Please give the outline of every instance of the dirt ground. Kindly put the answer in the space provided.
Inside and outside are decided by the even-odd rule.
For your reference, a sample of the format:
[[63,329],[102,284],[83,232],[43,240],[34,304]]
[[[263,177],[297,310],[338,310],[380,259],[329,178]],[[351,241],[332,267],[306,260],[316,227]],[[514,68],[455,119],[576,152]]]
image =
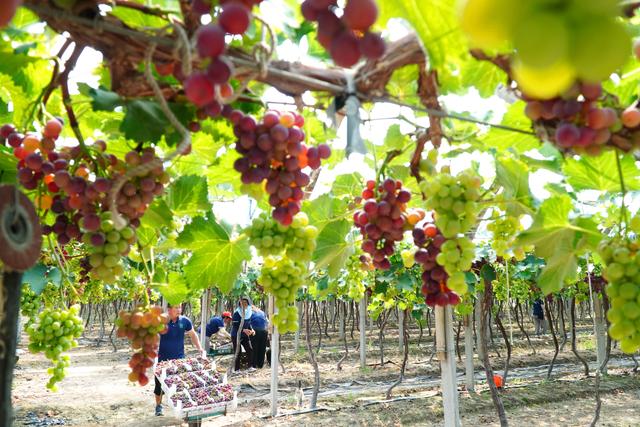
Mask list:
[[[228,378],[238,391],[239,405],[237,413],[204,421],[202,426],[387,426],[406,425],[435,426],[443,424],[437,360],[431,357],[433,348],[431,337],[424,336],[419,346],[413,330],[408,368],[403,383],[394,389],[391,402],[384,402],[386,389],[397,379],[401,361],[397,338],[391,330],[385,339],[384,364],[381,368],[377,334],[372,334],[368,343],[368,363],[374,365],[360,370],[355,340],[349,343],[349,355],[339,372],[336,365],[344,350],[339,343],[324,338],[317,357],[320,363],[321,386],[318,401],[319,412],[268,418],[270,372],[268,368],[248,374]],[[118,342],[119,349],[116,353],[108,342],[97,346],[95,336],[81,339],[79,347],[71,351],[72,366],[55,394],[46,389],[48,361],[40,354],[22,353],[15,373],[13,392],[17,426],[48,426],[53,425],[86,426],[150,427],[187,425],[172,416],[154,417],[153,384],[143,387],[131,385],[127,380],[129,352],[123,340]],[[545,377],[552,354],[552,342],[549,336],[532,339],[538,354],[533,355],[523,340],[516,340],[506,389],[501,392],[510,423],[515,426],[585,426],[590,424],[595,410],[593,344],[587,328],[578,336],[580,353],[591,361],[592,374],[587,380],[582,366],[571,352],[569,343],[559,356],[550,381]],[[634,361],[613,351],[609,373],[601,383],[602,407],[599,426],[640,426],[640,376],[633,371]],[[282,343],[285,373],[280,374],[279,408],[281,413],[296,412],[295,393],[298,380],[302,381],[305,394],[304,407],[308,405],[313,383],[313,372],[302,343],[301,349],[294,355],[292,343],[287,340]],[[500,425],[483,378],[484,374],[476,360],[477,391],[468,394],[461,385],[460,410],[463,425]],[[502,372],[505,349],[496,337],[496,344],[491,352],[492,363],[497,372]],[[229,357],[219,359],[219,369],[227,369]],[[463,375],[463,365],[458,363],[458,374]],[[23,337],[20,345],[23,350],[27,340]],[[462,339],[459,347],[464,352]]]

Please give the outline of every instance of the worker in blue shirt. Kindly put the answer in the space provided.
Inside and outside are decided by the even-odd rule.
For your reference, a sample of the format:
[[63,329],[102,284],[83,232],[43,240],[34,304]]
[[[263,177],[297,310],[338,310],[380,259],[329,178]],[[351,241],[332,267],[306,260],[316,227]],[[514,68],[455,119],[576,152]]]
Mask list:
[[265,314],[261,309],[255,306],[252,306],[251,323],[251,327],[254,332],[250,338],[253,351],[254,360],[253,361],[253,367],[259,369],[263,368],[265,359],[266,349],[268,338],[268,325],[269,323]]
[[[256,369],[253,366],[253,359],[252,348],[250,340],[250,336],[254,334],[251,325],[252,308],[250,298],[247,296],[243,296],[232,316],[232,328],[231,333],[234,355],[236,354],[238,343],[238,336],[241,323],[242,323],[242,330],[240,334],[240,345],[244,350],[248,358],[250,366],[249,370],[252,371]],[[240,353],[239,351],[236,358],[235,356],[234,372],[240,372]]]
[[[190,319],[181,315],[181,305],[168,305],[168,314],[170,319],[167,325],[167,332],[161,335],[157,361],[161,361],[185,358],[184,343],[186,334],[190,337],[192,343],[203,357],[206,357],[206,353],[202,350],[201,344]],[[156,408],[155,412],[157,416],[163,415],[163,410],[161,402],[163,394],[160,383],[155,377],[155,387],[154,391],[156,404]]]
[[225,328],[230,325],[232,320],[232,316],[230,312],[225,311],[219,316],[215,316],[210,319],[206,326],[206,337],[209,338],[214,335],[216,335],[222,338],[230,340],[231,336]]

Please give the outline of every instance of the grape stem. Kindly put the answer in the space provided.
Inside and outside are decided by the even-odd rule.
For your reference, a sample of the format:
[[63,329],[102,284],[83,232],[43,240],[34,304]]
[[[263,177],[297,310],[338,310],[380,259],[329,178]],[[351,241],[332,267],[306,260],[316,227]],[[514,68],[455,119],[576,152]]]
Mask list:
[[[620,229],[621,234],[626,234],[626,224],[628,223],[627,210],[625,205],[626,189],[626,185],[625,185],[623,173],[620,160],[620,157],[617,152],[615,152],[616,162],[620,183],[622,196],[621,201],[620,223],[618,224]],[[625,226],[624,230],[622,225],[624,221]]]

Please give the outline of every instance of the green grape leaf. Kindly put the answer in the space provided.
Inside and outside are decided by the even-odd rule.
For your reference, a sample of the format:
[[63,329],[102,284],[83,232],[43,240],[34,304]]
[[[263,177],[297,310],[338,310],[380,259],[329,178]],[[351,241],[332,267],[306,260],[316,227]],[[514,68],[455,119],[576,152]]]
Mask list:
[[36,295],[40,294],[48,283],[52,283],[57,287],[61,286],[62,278],[60,270],[56,267],[48,266],[41,263],[38,263],[23,273],[22,280],[24,284],[28,284],[31,289]]
[[89,96],[92,100],[91,104],[94,111],[112,111],[117,107],[123,105],[123,99],[116,93],[101,87],[97,89],[92,87],[85,83],[79,83],[78,86],[79,91],[84,95]]
[[[120,129],[126,138],[139,142],[158,142],[164,137],[169,144],[173,145],[181,140],[181,135],[171,124],[168,120],[157,102],[146,100],[134,100],[127,103],[125,116],[121,124]],[[171,110],[184,126],[193,116],[192,108],[182,104],[169,104]]]
[[232,290],[236,279],[242,270],[242,263],[252,258],[247,238],[243,236],[233,240],[228,231],[214,220],[196,216],[191,223],[187,225],[177,239],[177,245],[182,248],[191,250],[192,254],[184,269],[187,281],[193,289],[205,289],[215,285],[223,293],[228,293]]
[[506,82],[506,75],[504,71],[495,65],[487,61],[478,61],[471,59],[462,63],[461,72],[461,85],[466,88],[473,87],[477,89],[479,93],[483,98],[487,98],[495,94],[496,89],[499,84]]
[[167,197],[167,205],[178,215],[194,215],[201,211],[207,211],[211,209],[211,205],[208,199],[208,191],[207,180],[205,177],[193,175],[181,176],[174,182],[170,185]]
[[16,168],[17,160],[11,153],[7,148],[0,146],[0,183],[7,183],[14,184],[16,180],[17,169]]
[[491,282],[496,279],[497,275],[495,270],[493,266],[490,264],[486,264],[482,266],[480,270],[480,274],[485,282]]
[[453,64],[468,56],[468,47],[463,34],[459,28],[455,1],[449,0],[430,0],[426,1],[408,0],[386,0],[379,3],[380,11],[379,25],[385,25],[390,18],[402,18],[412,25],[428,52],[430,66],[439,70],[440,74],[454,74],[455,68]]
[[400,132],[400,127],[398,124],[394,124],[388,127],[387,133],[384,139],[384,146],[386,150],[399,150],[403,149],[405,145],[409,142],[409,138],[405,135]]
[[170,227],[173,219],[173,213],[167,204],[164,199],[156,199],[149,207],[141,219],[141,224],[153,228]]
[[546,294],[562,289],[565,285],[565,281],[576,277],[577,271],[576,257],[581,255],[588,250],[594,250],[602,237],[595,223],[592,219],[584,217],[569,219],[573,208],[570,197],[565,196],[554,196],[544,201],[538,211],[530,228],[521,233],[518,238],[518,245],[534,245],[536,255],[545,259],[546,265],[539,276],[538,283],[542,291]]
[[349,256],[353,253],[353,242],[347,237],[352,225],[345,219],[329,222],[322,230],[317,239],[317,247],[313,255],[313,259],[317,269],[329,266],[329,273],[333,278],[337,275]]
[[[536,136],[532,134],[519,133],[494,127],[486,134],[479,139],[486,148],[494,148],[499,151],[505,151],[511,149],[519,153],[523,153],[533,149],[539,148],[540,142]],[[501,123],[503,125],[529,132],[531,129],[531,120],[526,117],[524,113],[525,102],[519,101],[512,105],[504,116]]]
[[156,245],[160,236],[159,235],[159,230],[154,227],[150,226],[146,224],[141,224],[141,226],[136,230],[137,240],[140,245],[144,247],[150,247]]
[[162,295],[166,299],[169,304],[176,305],[185,301],[189,294],[190,290],[184,275],[178,272],[173,272],[173,271],[168,274],[168,283],[160,283],[155,287]]
[[[563,171],[566,176],[569,183],[576,191],[585,190],[596,190],[608,192],[621,192],[621,186],[615,157],[618,153],[615,151],[607,151],[598,156],[582,156],[578,159],[568,157],[563,166]],[[628,155],[624,155],[620,160],[625,185],[627,190],[640,190],[640,182],[638,169],[632,156]]]
[[529,170],[526,163],[511,157],[502,156],[496,158],[496,180],[504,189],[504,193],[508,201],[507,208],[514,214],[531,214],[531,208],[532,196],[529,187]]
[[167,21],[157,16],[139,11],[135,9],[123,7],[114,7],[110,12],[110,14],[120,19],[128,27],[149,29],[150,28],[161,28],[169,24]]
[[410,291],[414,290],[415,283],[411,274],[407,270],[397,277],[396,288],[399,291]]
[[332,186],[332,190],[331,190],[334,195],[351,195],[359,193],[363,185],[363,178],[361,174],[357,172],[347,174],[343,174],[336,176]]
[[542,270],[536,281],[543,293],[548,294],[560,291],[565,285],[567,280],[576,280],[578,275],[578,269],[577,258],[569,240],[563,240],[558,243],[558,251],[547,262],[546,266]]
[[[0,118],[5,122],[21,123],[28,106],[29,100],[20,86],[16,84],[12,78],[6,74],[0,73]],[[12,111],[9,110],[9,105],[12,105]]]
[[309,216],[309,223],[315,226],[321,233],[326,225],[339,219],[350,218],[350,214],[348,212],[348,201],[345,199],[335,197],[331,194],[327,193],[320,196],[312,200],[308,200],[304,201],[302,210]]

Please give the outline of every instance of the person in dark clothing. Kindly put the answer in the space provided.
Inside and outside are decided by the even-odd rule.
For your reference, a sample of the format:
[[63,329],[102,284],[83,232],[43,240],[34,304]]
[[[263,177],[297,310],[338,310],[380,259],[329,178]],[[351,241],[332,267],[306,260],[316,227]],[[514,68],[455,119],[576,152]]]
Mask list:
[[268,334],[267,329],[268,325],[268,321],[264,312],[256,306],[252,306],[251,325],[254,333],[250,338],[254,357],[252,366],[257,369],[261,369],[264,365],[266,349],[268,338]]
[[[232,319],[232,326],[231,335],[234,354],[236,354],[238,343],[238,334],[240,333],[240,344],[247,356],[250,366],[249,370],[254,370],[253,366],[253,353],[250,338],[254,333],[251,326],[252,309],[250,297],[244,296],[233,314]],[[238,352],[234,364],[234,372],[239,372],[240,368],[240,352]],[[242,331],[239,330],[242,322]],[[244,323],[243,320],[243,313],[244,315]]]
[[[181,315],[181,305],[174,306],[168,305],[169,322],[167,325],[167,332],[160,335],[160,343],[158,353],[158,361],[161,361],[185,358],[184,343],[185,334],[189,336],[193,344],[202,356],[206,358],[206,354],[202,348],[198,336],[195,332],[192,323],[190,319]],[[154,391],[156,406],[155,414],[159,416],[163,415],[162,400],[162,391],[160,382],[155,377],[155,386]]]
[[535,327],[535,331],[536,335],[544,334],[545,332],[544,312],[543,311],[542,302],[539,298],[533,303],[533,307],[532,314],[534,319]]
[[218,335],[222,338],[230,339],[231,338],[230,334],[226,331],[226,327],[231,324],[232,320],[232,316],[230,312],[225,311],[220,316],[216,316],[212,317],[206,325],[206,337],[209,338],[214,335]]

